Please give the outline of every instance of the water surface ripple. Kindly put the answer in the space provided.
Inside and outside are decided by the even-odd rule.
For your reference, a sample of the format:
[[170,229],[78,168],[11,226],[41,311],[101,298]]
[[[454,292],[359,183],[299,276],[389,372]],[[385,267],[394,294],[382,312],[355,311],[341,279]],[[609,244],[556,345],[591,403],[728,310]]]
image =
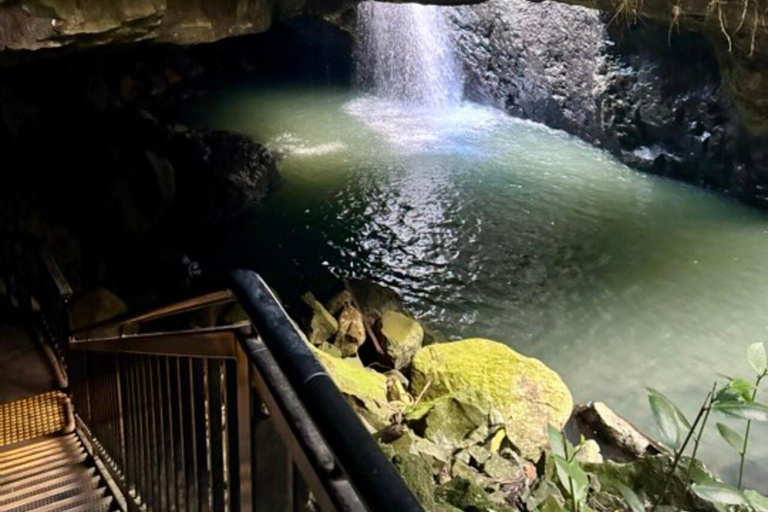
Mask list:
[[[319,287],[325,272],[371,278],[397,289],[420,317],[454,337],[481,336],[500,340],[528,355],[537,356],[561,373],[578,400],[603,400],[644,427],[650,427],[645,385],[664,390],[692,414],[718,372],[746,375],[745,346],[768,335],[768,216],[698,188],[634,172],[598,150],[560,132],[469,103],[450,108],[430,109],[330,90],[260,90],[246,87],[217,94],[193,108],[187,117],[205,126],[240,131],[268,144],[284,155],[280,187],[229,239],[239,259],[285,287]],[[753,487],[768,481],[768,431],[760,424],[750,471]],[[733,476],[737,460],[713,438],[705,440],[704,454],[719,469]]]

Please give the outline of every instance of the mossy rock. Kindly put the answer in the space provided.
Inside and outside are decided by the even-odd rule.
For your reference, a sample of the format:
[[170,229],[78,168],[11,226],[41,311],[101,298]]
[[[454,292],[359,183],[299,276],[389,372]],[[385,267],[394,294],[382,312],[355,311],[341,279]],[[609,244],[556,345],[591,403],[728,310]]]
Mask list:
[[398,311],[385,311],[377,324],[377,328],[384,350],[391,361],[395,369],[401,369],[409,365],[416,352],[421,348],[424,336],[424,331],[421,325],[414,319]]
[[418,397],[429,383],[429,387],[424,393],[424,398],[433,399],[450,394],[457,390],[472,391],[485,397],[491,407],[500,411],[503,417],[508,438],[525,458],[536,459],[548,442],[547,425],[552,424],[559,429],[563,427],[570,416],[573,406],[572,396],[558,374],[538,360],[523,356],[503,344],[485,339],[469,339],[461,341],[427,346],[418,351],[412,362],[411,394]]
[[492,501],[483,489],[468,480],[461,478],[455,478],[449,482],[438,487],[435,492],[435,497],[438,502],[442,502],[468,512],[513,512],[517,511],[513,507]]
[[459,509],[443,503],[438,503],[435,499],[435,482],[432,469],[432,464],[429,458],[414,454],[403,454],[394,456],[393,462],[404,481],[411,490],[426,512],[459,512]]
[[311,309],[311,318],[309,328],[309,340],[314,345],[318,345],[329,340],[336,334],[339,329],[339,325],[337,321],[315,297],[312,293],[308,292],[301,296],[301,300]]
[[436,444],[454,449],[466,445],[472,434],[480,428],[487,428],[488,422],[488,403],[469,394],[460,392],[438,398],[432,401],[422,404],[406,414],[406,420],[419,434]]
[[341,359],[322,351],[314,349],[314,353],[342,393],[348,397],[352,405],[361,416],[376,429],[380,429],[389,424],[389,419],[394,411],[389,407],[387,397],[387,378],[383,375],[346,359]]

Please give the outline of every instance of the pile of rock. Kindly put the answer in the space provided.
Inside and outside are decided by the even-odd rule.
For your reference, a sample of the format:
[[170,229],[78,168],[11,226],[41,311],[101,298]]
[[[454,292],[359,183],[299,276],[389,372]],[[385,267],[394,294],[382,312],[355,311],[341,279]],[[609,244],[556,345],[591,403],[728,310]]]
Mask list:
[[395,294],[383,288],[355,282],[324,305],[309,293],[301,297],[309,310],[305,331],[321,362],[389,456],[427,510],[446,511],[466,510],[499,512],[513,509],[528,500],[539,471],[536,465],[547,445],[547,424],[563,428],[573,409],[571,394],[558,375],[539,361],[522,356],[502,343],[484,339],[470,339],[424,346],[425,330],[401,305]]

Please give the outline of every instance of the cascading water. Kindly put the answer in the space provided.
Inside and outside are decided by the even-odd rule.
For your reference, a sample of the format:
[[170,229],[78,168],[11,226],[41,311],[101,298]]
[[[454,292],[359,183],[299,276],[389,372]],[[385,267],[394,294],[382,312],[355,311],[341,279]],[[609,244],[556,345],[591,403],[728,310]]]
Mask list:
[[453,50],[448,26],[444,18],[444,12],[438,7],[413,4],[394,4],[368,1],[362,3],[358,8],[356,55],[358,82],[378,96],[432,106],[456,104],[461,101],[463,84],[460,66]]

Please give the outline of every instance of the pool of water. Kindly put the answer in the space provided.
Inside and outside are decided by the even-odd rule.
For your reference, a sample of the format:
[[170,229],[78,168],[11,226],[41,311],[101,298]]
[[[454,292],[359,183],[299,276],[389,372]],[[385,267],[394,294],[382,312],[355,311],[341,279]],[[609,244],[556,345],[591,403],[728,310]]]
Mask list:
[[[454,338],[477,336],[499,340],[523,353],[540,358],[561,374],[578,401],[601,400],[651,432],[645,385],[663,390],[692,416],[718,373],[750,375],[743,352],[749,343],[768,338],[768,215],[724,197],[684,184],[635,172],[601,151],[563,133],[471,103],[445,108],[421,108],[334,89],[243,86],[215,93],[189,106],[182,117],[188,123],[246,133],[283,155],[280,183],[271,198],[254,208],[232,233],[223,236],[218,248],[231,262],[253,266],[285,293],[320,287],[328,274],[366,277],[398,290],[418,316]],[[765,488],[768,480],[768,428],[757,425],[749,471],[752,486]],[[705,441],[704,457],[715,469],[732,478],[738,462],[729,448],[712,436]]]

